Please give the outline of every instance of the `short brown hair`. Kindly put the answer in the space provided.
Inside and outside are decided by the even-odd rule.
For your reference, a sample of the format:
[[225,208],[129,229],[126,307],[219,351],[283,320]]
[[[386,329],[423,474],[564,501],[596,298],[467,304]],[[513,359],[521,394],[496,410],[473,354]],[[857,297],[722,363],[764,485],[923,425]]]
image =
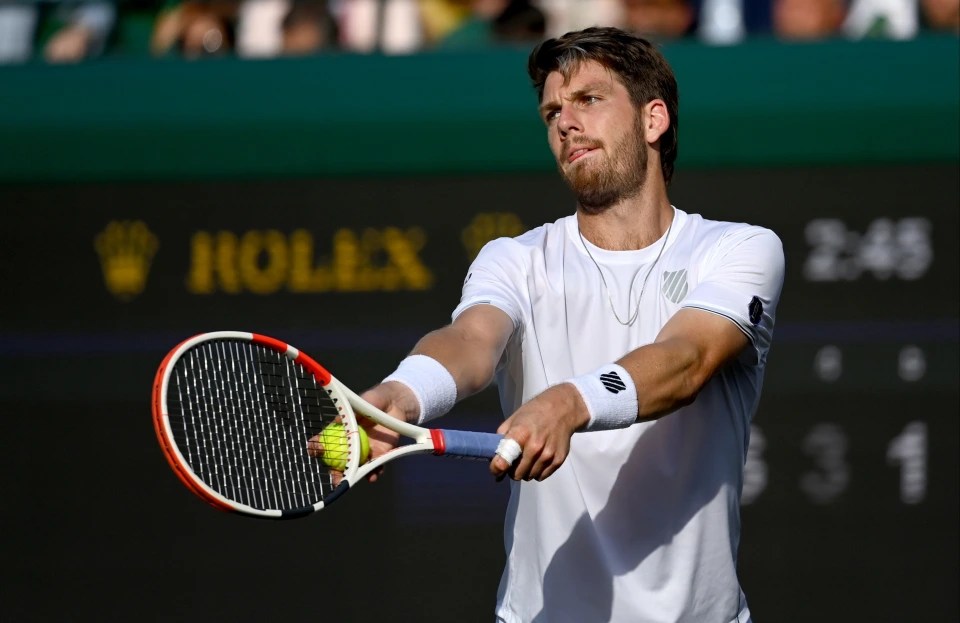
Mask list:
[[557,70],[567,79],[581,63],[588,61],[598,62],[612,72],[626,88],[638,109],[654,99],[661,99],[665,102],[670,120],[669,126],[660,139],[660,151],[662,171],[666,184],[671,181],[678,150],[678,89],[674,73],[664,57],[650,41],[613,27],[594,27],[570,33],[540,43],[531,53],[528,62],[528,72],[541,102],[547,76]]

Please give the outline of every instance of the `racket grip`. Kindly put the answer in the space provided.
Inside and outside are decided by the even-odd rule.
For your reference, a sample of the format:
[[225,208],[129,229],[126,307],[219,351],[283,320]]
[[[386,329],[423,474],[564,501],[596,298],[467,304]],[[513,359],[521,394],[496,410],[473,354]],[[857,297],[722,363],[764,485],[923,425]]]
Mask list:
[[439,433],[441,437],[440,444],[434,438],[435,454],[459,458],[492,459],[496,454],[497,448],[503,436],[495,433],[489,433],[434,429],[433,433]]

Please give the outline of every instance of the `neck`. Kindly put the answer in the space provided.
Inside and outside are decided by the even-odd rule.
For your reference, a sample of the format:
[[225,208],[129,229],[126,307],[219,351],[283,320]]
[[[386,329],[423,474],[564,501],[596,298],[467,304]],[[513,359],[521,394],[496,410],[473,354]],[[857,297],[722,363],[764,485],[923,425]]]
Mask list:
[[671,223],[673,216],[673,209],[667,196],[664,182],[660,176],[650,176],[640,193],[598,212],[586,212],[579,205],[577,211],[578,225],[583,236],[597,247],[613,251],[643,249],[661,238]]

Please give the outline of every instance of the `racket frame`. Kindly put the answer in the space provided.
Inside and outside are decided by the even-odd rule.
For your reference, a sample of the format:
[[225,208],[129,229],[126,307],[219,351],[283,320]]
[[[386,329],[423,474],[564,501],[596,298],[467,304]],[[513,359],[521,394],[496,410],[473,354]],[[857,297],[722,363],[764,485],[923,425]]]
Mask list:
[[[256,333],[235,331],[217,331],[195,335],[183,341],[167,354],[158,369],[153,386],[153,420],[155,431],[166,459],[181,482],[196,495],[218,509],[262,518],[283,519],[303,516],[324,507],[386,463],[402,456],[431,453],[441,455],[445,453],[444,431],[429,429],[405,422],[391,416],[370,404],[334,377],[322,366],[300,350],[277,339]],[[330,492],[311,505],[289,510],[271,509],[259,509],[228,498],[215,490],[194,472],[174,440],[167,401],[170,378],[178,360],[190,350],[204,343],[222,340],[240,340],[268,348],[301,365],[310,372],[338,407],[339,419],[345,428],[348,446],[348,460],[339,484]],[[413,440],[361,465],[358,414],[401,435]],[[498,437],[488,433],[457,433],[463,435],[487,438],[487,447],[480,454],[492,456],[489,443],[491,438]],[[452,454],[456,456],[481,456],[469,454]]]

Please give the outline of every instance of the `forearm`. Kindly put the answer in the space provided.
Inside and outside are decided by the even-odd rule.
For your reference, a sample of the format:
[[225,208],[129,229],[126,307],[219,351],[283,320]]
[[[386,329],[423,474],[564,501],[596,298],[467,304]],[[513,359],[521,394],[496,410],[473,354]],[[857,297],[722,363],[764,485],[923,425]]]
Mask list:
[[702,387],[709,379],[702,355],[696,346],[683,340],[669,340],[651,344],[632,351],[616,362],[628,371],[636,388],[638,404],[638,420],[656,419],[692,402]]
[[[540,480],[549,476],[563,463],[570,447],[570,438],[575,431],[593,431],[625,428],[639,420],[655,419],[691,402],[716,371],[738,355],[749,342],[744,334],[726,318],[701,310],[681,310],[665,326],[653,344],[638,348],[617,361],[549,388],[523,405],[500,426],[497,432],[514,440],[522,447],[523,453],[514,473],[514,478]],[[497,457],[491,464],[491,472],[502,477],[511,466]]]
[[[568,396],[565,404],[575,411],[558,413],[557,418],[574,426],[569,430],[592,431],[625,428],[639,421],[655,419],[691,402],[707,379],[703,364],[705,357],[695,344],[681,339],[657,342],[637,349],[616,361],[612,361],[584,374],[572,378],[540,395],[538,399],[545,398],[554,390]],[[580,401],[569,400],[570,394],[579,397]]]
[[452,324],[427,334],[417,344],[411,353],[386,380],[403,384],[415,394],[419,407],[403,416],[410,421],[424,422],[444,414],[458,401],[483,389],[490,383],[508,340],[513,331],[513,321],[502,311],[490,305],[479,305],[465,310]]
[[457,399],[461,400],[480,391],[491,383],[500,353],[496,352],[481,336],[471,334],[470,330],[451,325],[425,335],[416,345],[411,354],[422,354],[437,360],[449,371],[457,386]]
[[727,318],[703,310],[683,309],[666,324],[654,343],[638,348],[616,362],[627,370],[636,385],[639,420],[656,419],[692,402],[704,386],[720,369],[738,356],[749,344],[748,337]]

